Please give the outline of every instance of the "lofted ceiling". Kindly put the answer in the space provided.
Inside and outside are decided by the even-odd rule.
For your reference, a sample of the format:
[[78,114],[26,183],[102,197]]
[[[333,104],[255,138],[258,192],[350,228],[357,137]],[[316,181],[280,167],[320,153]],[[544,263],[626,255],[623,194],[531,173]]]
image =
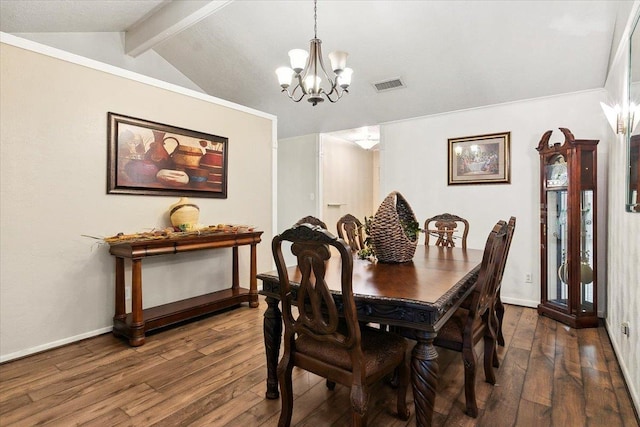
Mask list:
[[[308,49],[313,33],[313,2],[309,0],[288,1],[50,0],[0,0],[0,30],[7,33],[121,32],[125,34],[123,48],[134,56],[151,48],[208,94],[277,115],[279,138],[323,132],[331,132],[415,117],[603,87],[612,50],[618,44],[615,39],[616,20],[628,18],[619,10],[630,9],[630,1],[405,1],[340,1],[320,0],[317,5],[318,37],[322,40],[324,56],[335,49],[349,52],[348,64],[354,71],[350,93],[335,104],[325,102],[314,107],[306,101],[294,103],[281,93],[274,70],[288,63],[287,51],[293,48]],[[407,87],[378,93],[372,83],[400,77]]]

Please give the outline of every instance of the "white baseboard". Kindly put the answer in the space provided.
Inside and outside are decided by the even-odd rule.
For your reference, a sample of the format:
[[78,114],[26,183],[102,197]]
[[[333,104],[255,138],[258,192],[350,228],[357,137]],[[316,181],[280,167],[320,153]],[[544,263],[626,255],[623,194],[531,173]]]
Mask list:
[[537,308],[539,301],[525,300],[513,298],[505,297],[501,297],[502,302],[505,303],[520,306],[528,307],[533,308]]
[[635,390],[635,385],[633,379],[630,374],[629,370],[625,363],[625,361],[618,356],[620,354],[620,350],[617,344],[616,340],[612,339],[610,331],[616,329],[616,327],[611,325],[607,319],[605,319],[605,327],[607,331],[608,336],[614,350],[615,356],[618,363],[622,372],[624,379],[628,389],[631,396],[632,401],[636,411],[636,414],[640,414],[640,399],[639,390]]
[[79,335],[69,337],[56,341],[29,348],[5,355],[0,355],[0,363],[1,363],[16,359],[58,347],[78,341],[113,331],[113,326],[107,327],[92,331],[87,332]]

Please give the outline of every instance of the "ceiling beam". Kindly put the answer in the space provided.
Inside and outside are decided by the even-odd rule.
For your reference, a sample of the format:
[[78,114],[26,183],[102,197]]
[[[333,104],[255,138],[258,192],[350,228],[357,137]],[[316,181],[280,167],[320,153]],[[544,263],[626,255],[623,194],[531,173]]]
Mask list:
[[191,0],[189,1],[172,1],[145,20],[128,29],[125,33],[125,54],[135,57],[151,49],[156,45],[175,35],[227,5],[234,0]]

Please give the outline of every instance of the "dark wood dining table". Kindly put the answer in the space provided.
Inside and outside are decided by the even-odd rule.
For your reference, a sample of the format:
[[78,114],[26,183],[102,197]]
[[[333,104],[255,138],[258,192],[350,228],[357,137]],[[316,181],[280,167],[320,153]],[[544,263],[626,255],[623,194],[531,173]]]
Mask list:
[[[359,321],[398,326],[410,331],[416,341],[411,357],[411,373],[417,426],[431,426],[438,379],[437,351],[433,344],[438,331],[473,290],[482,258],[482,251],[473,249],[449,248],[419,245],[412,261],[399,264],[374,263],[367,260],[353,259],[353,289]],[[262,282],[262,290],[258,293],[265,295],[268,306],[264,316],[264,335],[268,372],[266,397],[273,400],[279,397],[278,385],[276,372],[282,333],[282,319],[279,307],[280,297],[278,271],[272,271],[257,275]],[[333,256],[328,262],[326,280],[330,287],[337,307],[341,307],[339,257]],[[300,283],[300,271],[295,266],[287,270],[294,293]]]

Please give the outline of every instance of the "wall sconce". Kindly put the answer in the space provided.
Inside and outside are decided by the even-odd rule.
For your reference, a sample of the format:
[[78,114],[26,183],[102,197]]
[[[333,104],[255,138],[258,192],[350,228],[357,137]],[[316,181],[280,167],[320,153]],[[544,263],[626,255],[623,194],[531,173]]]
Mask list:
[[603,102],[599,102],[609,123],[613,131],[617,134],[621,134],[625,132],[625,125],[622,111],[619,105],[616,104],[613,108]]
[[630,134],[633,134],[637,126],[640,121],[640,105],[633,103],[631,103],[629,109],[629,122],[631,126],[629,130]]

